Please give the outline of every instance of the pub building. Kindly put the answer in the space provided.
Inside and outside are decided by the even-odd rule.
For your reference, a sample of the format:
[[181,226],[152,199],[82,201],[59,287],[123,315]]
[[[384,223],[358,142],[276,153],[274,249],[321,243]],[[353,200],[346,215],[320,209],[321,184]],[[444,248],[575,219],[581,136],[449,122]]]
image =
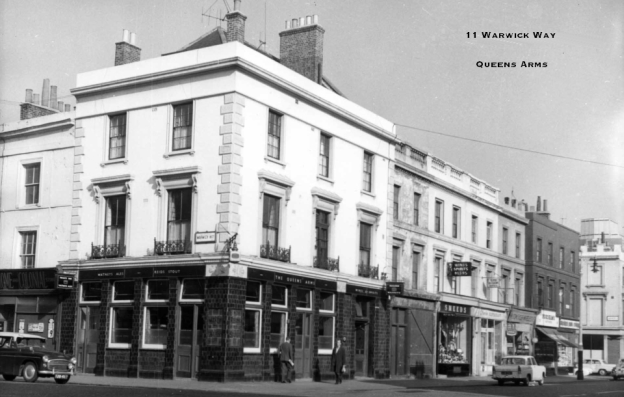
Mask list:
[[[536,336],[538,340],[535,346],[535,357],[538,364],[546,366],[547,375],[565,375],[573,371],[575,360],[575,353],[579,347],[577,344],[578,338],[573,327],[579,327],[578,321],[570,320],[563,320],[558,317],[554,311],[544,310],[540,310],[536,318]],[[561,328],[561,320],[565,325]]]
[[533,343],[534,327],[538,311],[534,309],[513,307],[510,311],[507,319],[506,340],[506,354],[511,355],[532,355],[533,350]]
[[74,350],[78,360],[77,371],[99,375],[164,379],[190,378],[202,381],[279,380],[281,371],[277,348],[288,334],[295,349],[295,378],[334,379],[331,369],[331,353],[338,337],[346,345],[348,377],[359,376],[388,377],[387,338],[388,313],[386,299],[382,299],[382,282],[325,270],[282,264],[266,264],[259,260],[234,258],[224,254],[200,254],[162,260],[128,261],[120,260],[112,266],[87,262],[64,265],[78,271],[79,286],[74,290],[76,306],[76,334]]
[[[56,351],[61,351],[60,346],[61,336],[58,331],[63,310],[66,305],[64,301],[69,297],[69,292],[73,287],[73,276],[58,273],[56,268],[42,268],[38,269],[0,270],[0,332],[13,332],[33,334],[46,338],[46,348]],[[66,339],[71,338],[71,334],[62,335]]]

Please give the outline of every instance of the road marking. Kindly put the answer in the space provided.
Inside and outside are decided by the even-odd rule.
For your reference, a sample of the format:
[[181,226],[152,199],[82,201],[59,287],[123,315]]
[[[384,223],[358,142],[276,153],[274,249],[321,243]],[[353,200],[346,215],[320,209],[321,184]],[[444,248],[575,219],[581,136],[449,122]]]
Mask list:
[[621,393],[621,391],[606,391],[604,392],[598,392],[595,394],[604,394],[617,393]]

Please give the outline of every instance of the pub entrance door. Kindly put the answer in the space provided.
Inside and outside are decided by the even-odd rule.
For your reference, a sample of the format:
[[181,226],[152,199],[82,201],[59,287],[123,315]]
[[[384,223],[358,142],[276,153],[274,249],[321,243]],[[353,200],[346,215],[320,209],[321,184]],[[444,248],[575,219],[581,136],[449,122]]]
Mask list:
[[79,372],[86,373],[93,373],[96,364],[97,346],[99,335],[100,306],[86,306],[80,308],[80,328],[77,334],[77,368]]
[[203,311],[203,306],[197,305],[184,305],[180,307],[180,318],[178,332],[178,345],[176,351],[176,377],[196,378],[199,364],[199,356],[200,344],[204,322]]
[[311,378],[312,348],[311,333],[313,320],[311,313],[297,313],[297,318],[295,326],[296,331],[295,338],[295,370],[297,378]]
[[356,330],[355,335],[355,376],[368,376],[368,364],[367,366],[368,358],[368,322],[362,322],[356,321],[355,326]]

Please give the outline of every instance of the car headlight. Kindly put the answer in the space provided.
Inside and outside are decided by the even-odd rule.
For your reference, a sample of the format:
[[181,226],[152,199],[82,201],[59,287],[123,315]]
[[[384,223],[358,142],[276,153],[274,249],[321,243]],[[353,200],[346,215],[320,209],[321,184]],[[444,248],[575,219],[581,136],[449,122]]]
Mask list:
[[68,363],[68,369],[71,370],[75,367],[74,366],[71,362],[69,365]]
[[45,355],[42,357],[42,361],[46,363],[50,361],[49,357]]
[[77,361],[78,360],[74,357],[72,357],[70,361],[72,364],[76,365]]

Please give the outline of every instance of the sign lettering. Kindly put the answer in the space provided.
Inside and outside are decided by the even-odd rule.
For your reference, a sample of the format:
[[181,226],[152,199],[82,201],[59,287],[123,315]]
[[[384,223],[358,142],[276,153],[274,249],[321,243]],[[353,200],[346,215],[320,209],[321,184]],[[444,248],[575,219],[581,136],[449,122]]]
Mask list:
[[206,265],[200,266],[187,266],[165,267],[144,267],[130,268],[115,270],[84,270],[80,272],[80,280],[87,280],[110,279],[139,278],[164,277],[204,277],[206,273]]
[[31,289],[52,289],[56,287],[56,268],[48,268],[50,269],[30,270],[16,270],[0,271],[0,290]]
[[471,276],[472,270],[472,262],[450,262],[448,265],[448,276],[455,277]]
[[388,295],[400,295],[403,293],[404,289],[404,282],[387,282],[386,285],[386,291]]
[[207,232],[196,232],[195,235],[195,243],[198,244],[202,244],[215,243],[216,241],[216,232],[211,232],[205,231]]
[[320,288],[335,291],[337,290],[337,282],[333,281],[320,280],[287,274],[274,272],[251,268],[248,268],[247,278],[252,279],[270,281],[282,284],[297,285],[312,288]]
[[75,278],[74,275],[64,274],[58,274],[57,277],[56,289],[73,289],[74,285]]
[[469,311],[469,307],[467,306],[460,305],[447,303],[442,303],[441,306],[441,312],[444,312],[448,314],[459,314],[468,315]]

